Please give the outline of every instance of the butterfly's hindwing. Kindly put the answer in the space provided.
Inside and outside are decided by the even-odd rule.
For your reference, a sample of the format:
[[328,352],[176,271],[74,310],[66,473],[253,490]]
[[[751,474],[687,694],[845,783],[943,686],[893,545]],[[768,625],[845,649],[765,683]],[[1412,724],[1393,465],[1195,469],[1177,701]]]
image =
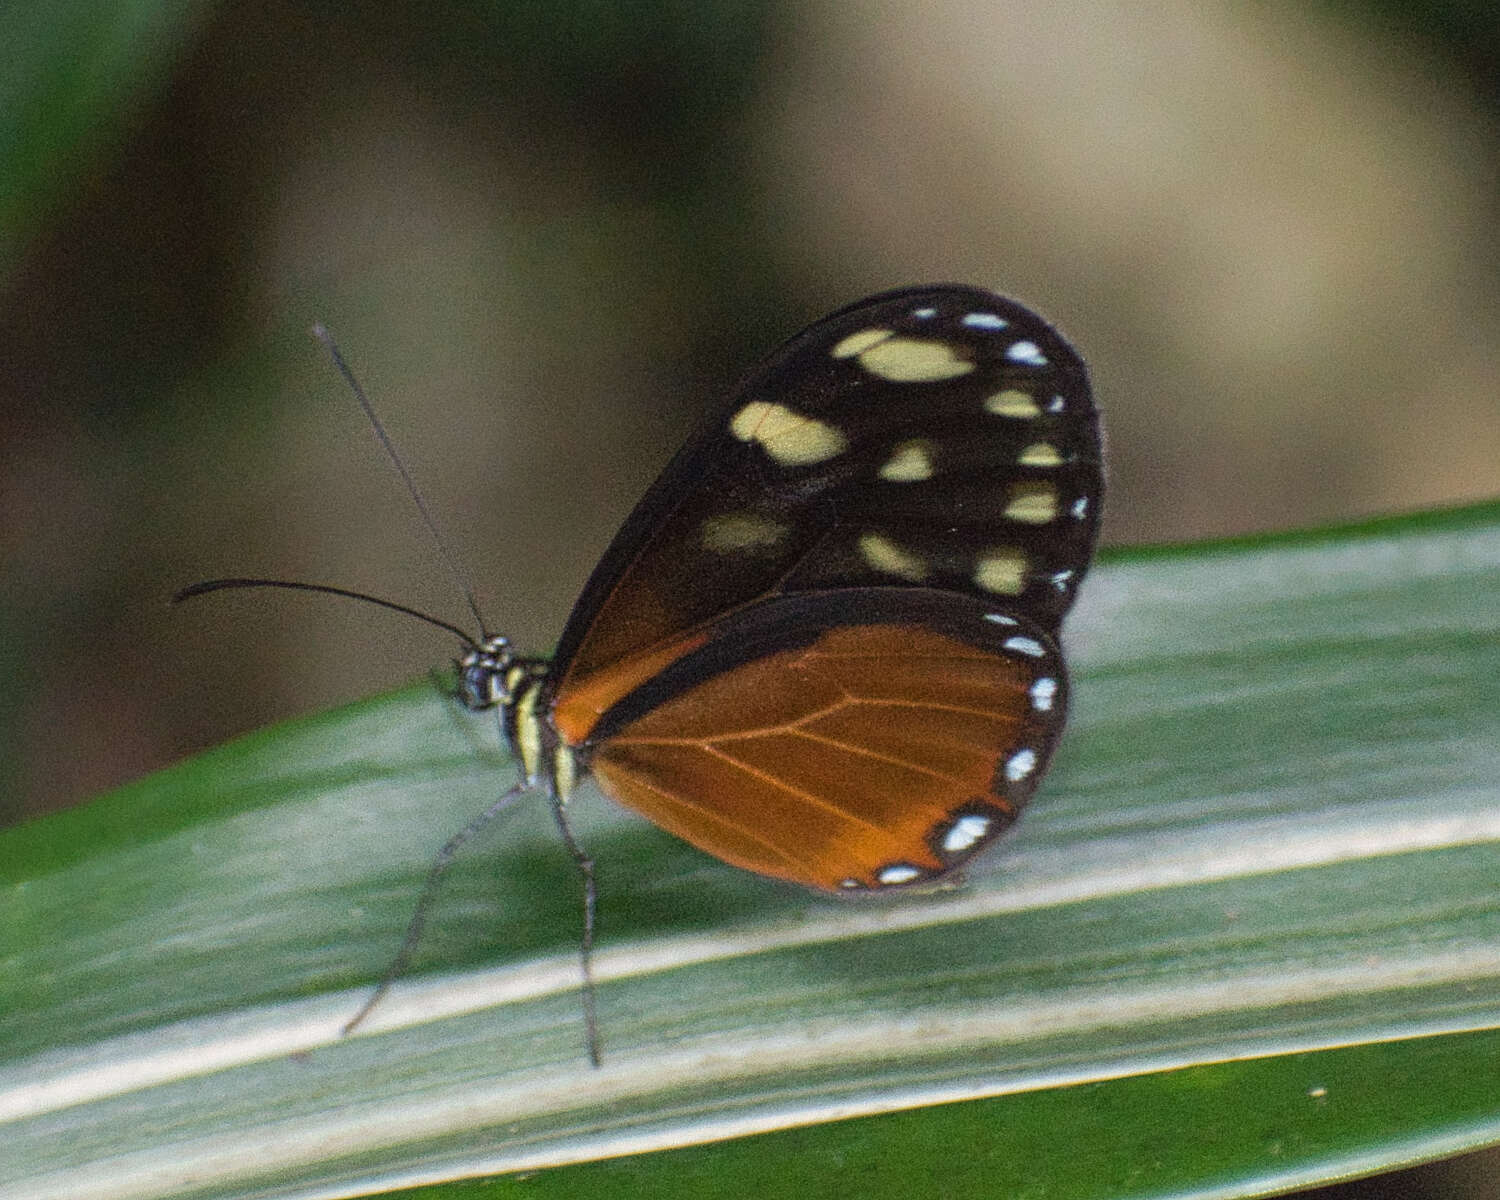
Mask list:
[[970,597],[925,589],[865,588],[772,597],[742,610],[700,648],[682,657],[606,712],[596,726],[592,769],[606,790],[659,825],[735,866],[829,891],[862,891],[930,881],[965,861],[1009,827],[1044,771],[1065,717],[1067,680],[1054,642],[1042,629]]

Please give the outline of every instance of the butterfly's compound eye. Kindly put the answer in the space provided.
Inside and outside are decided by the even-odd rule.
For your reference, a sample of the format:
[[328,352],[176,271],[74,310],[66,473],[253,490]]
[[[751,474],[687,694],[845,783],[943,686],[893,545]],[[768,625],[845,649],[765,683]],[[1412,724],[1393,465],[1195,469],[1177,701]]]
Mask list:
[[465,707],[471,710],[481,710],[491,706],[496,702],[493,695],[493,673],[478,661],[475,655],[468,655],[457,663],[459,673],[458,696]]
[[459,675],[458,696],[465,707],[474,711],[484,710],[507,701],[511,698],[510,681],[512,658],[509,642],[503,637],[495,636],[463,655],[456,663]]

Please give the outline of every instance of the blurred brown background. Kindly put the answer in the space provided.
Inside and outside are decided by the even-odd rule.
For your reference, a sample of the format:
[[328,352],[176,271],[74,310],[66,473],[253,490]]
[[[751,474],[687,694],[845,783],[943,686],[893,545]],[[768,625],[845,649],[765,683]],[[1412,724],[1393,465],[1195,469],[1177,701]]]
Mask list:
[[265,574],[361,587],[465,622],[464,608],[389,465],[306,327],[326,320],[370,391],[476,584],[489,620],[535,652],[551,645],[595,557],[710,398],[777,341],[834,306],[887,287],[953,278],[1021,297],[1060,325],[1090,361],[1111,437],[1106,540],[1120,544],[1269,530],[1500,495],[1500,297],[1496,229],[1500,16],[1487,5],[1070,4],[709,2],[94,4],[73,1],[0,16],[13,65],[0,89],[0,540],[5,688],[0,703],[0,824],[68,804],[250,728],[410,681],[454,649],[434,631],[358,606],[276,593],[218,597],[175,611],[164,600],[180,584],[219,574]]
[[[761,353],[823,311],[887,286],[943,279],[974,281],[1023,298],[1061,325],[1090,360],[1111,436],[1106,540],[1127,544],[1295,526],[1500,494],[1500,297],[1497,293],[1495,79],[1436,35],[1300,6],[1168,4],[1134,15],[1108,5],[878,4],[603,4],[203,6],[132,32],[133,66],[90,129],[30,130],[49,162],[5,249],[0,354],[6,688],[4,811],[10,820],[68,803],[246,729],[408,681],[453,651],[441,634],[346,603],[264,594],[215,598],[175,611],[164,600],[177,585],[214,574],[261,573],[362,587],[466,621],[461,601],[349,395],[305,329],[322,318],[341,339],[467,565],[491,622],[544,652],[610,534],[708,401]],[[111,66],[78,30],[50,34],[56,65],[101,88]]]

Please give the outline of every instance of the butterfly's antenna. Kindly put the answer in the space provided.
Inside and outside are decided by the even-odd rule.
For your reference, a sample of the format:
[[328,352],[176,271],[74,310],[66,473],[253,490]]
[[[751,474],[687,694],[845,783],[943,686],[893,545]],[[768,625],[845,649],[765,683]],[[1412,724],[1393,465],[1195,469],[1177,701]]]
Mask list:
[[346,362],[327,328],[320,322],[313,324],[311,332],[324,346],[337,369],[351,389],[384,450],[396,468],[434,541],[447,570],[464,595],[470,610],[479,626],[481,642],[489,636],[488,628],[479,610],[472,583],[461,568],[400,455],[361,386]]
[[361,1023],[386,995],[394,981],[404,973],[425,926],[426,916],[436,895],[441,880],[460,848],[529,788],[524,781],[511,787],[446,842],[433,860],[400,948],[378,984],[360,1009],[341,1029],[346,1037]]
[[469,633],[453,624],[402,604],[361,592],[334,586],[295,581],[260,578],[223,578],[203,581],[182,588],[171,597],[172,603],[179,603],[192,598],[221,590],[259,588],[277,588],[312,592],[338,596],[376,605],[417,619],[453,634],[469,649],[476,650],[480,647]]

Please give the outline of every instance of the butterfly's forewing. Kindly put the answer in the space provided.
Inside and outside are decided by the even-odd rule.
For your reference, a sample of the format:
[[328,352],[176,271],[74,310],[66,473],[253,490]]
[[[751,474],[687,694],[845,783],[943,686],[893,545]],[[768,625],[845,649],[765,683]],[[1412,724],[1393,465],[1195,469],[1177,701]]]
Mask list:
[[920,588],[955,593],[1016,614],[1053,635],[1086,568],[1097,530],[1101,477],[1098,423],[1082,362],[1056,331],[1024,307],[978,288],[936,284],[876,296],[834,313],[785,343],[746,378],[681,451],[641,501],[600,562],[568,621],[555,660],[551,698],[556,726],[573,746],[595,739],[599,716],[667,668],[714,641],[739,609],[772,598],[846,588]]

